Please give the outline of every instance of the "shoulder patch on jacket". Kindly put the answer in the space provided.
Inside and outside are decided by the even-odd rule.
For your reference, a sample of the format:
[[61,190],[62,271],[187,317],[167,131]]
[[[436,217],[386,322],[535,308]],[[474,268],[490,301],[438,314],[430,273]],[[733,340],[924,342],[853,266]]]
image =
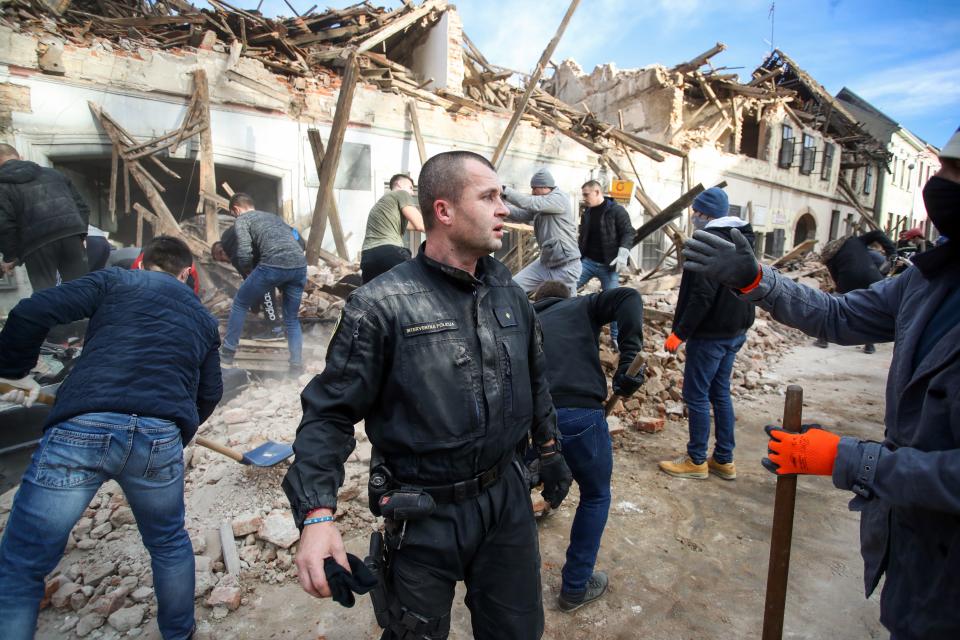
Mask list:
[[455,319],[444,319],[430,322],[403,325],[403,335],[406,337],[456,330],[460,327]]

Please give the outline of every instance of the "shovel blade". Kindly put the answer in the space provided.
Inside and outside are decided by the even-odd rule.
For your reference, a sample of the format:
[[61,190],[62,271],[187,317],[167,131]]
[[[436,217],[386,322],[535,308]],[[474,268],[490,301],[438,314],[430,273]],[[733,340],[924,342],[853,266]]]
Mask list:
[[268,467],[273,466],[289,458],[294,455],[294,451],[290,445],[268,441],[243,455],[243,463],[261,467]]

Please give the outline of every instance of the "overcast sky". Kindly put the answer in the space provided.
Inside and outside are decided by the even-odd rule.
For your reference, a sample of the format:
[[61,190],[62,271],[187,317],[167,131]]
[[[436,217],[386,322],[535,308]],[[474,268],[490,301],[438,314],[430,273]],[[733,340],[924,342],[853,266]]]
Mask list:
[[[612,62],[619,68],[640,67],[655,63],[672,66],[723,42],[729,48],[713,59],[714,66],[743,67],[734,71],[747,78],[769,51],[773,23],[773,45],[784,51],[835,95],[845,85],[918,136],[940,147],[960,125],[960,2],[956,0],[776,0],[772,21],[769,0],[582,0],[554,56],[555,61],[573,57],[588,73],[597,65]],[[568,0],[456,0],[466,32],[491,62],[522,71],[531,71],[569,6]],[[264,0],[263,13],[286,15],[291,13],[282,0]],[[313,5],[311,0],[288,0],[301,12]],[[332,1],[321,5],[341,8],[354,2]],[[390,9],[400,2],[383,2]]]

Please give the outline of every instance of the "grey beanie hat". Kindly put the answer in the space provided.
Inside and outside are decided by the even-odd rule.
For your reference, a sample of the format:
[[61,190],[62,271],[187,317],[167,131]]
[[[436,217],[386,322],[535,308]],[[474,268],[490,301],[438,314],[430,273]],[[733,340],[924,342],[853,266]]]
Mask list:
[[551,188],[555,188],[556,186],[555,180],[547,168],[541,168],[532,176],[530,183],[531,188],[544,187]]

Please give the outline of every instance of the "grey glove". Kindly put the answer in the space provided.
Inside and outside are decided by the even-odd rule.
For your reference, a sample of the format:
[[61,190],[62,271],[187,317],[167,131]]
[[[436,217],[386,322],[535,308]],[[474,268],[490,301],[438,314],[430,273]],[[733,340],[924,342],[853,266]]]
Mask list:
[[615,267],[616,273],[621,273],[627,266],[630,254],[630,250],[620,246],[617,257],[609,265]]
[[709,232],[701,230],[696,231],[683,249],[684,269],[702,273],[728,287],[739,290],[749,286],[756,280],[761,268],[749,243],[739,230],[734,228],[731,232],[732,242]]

